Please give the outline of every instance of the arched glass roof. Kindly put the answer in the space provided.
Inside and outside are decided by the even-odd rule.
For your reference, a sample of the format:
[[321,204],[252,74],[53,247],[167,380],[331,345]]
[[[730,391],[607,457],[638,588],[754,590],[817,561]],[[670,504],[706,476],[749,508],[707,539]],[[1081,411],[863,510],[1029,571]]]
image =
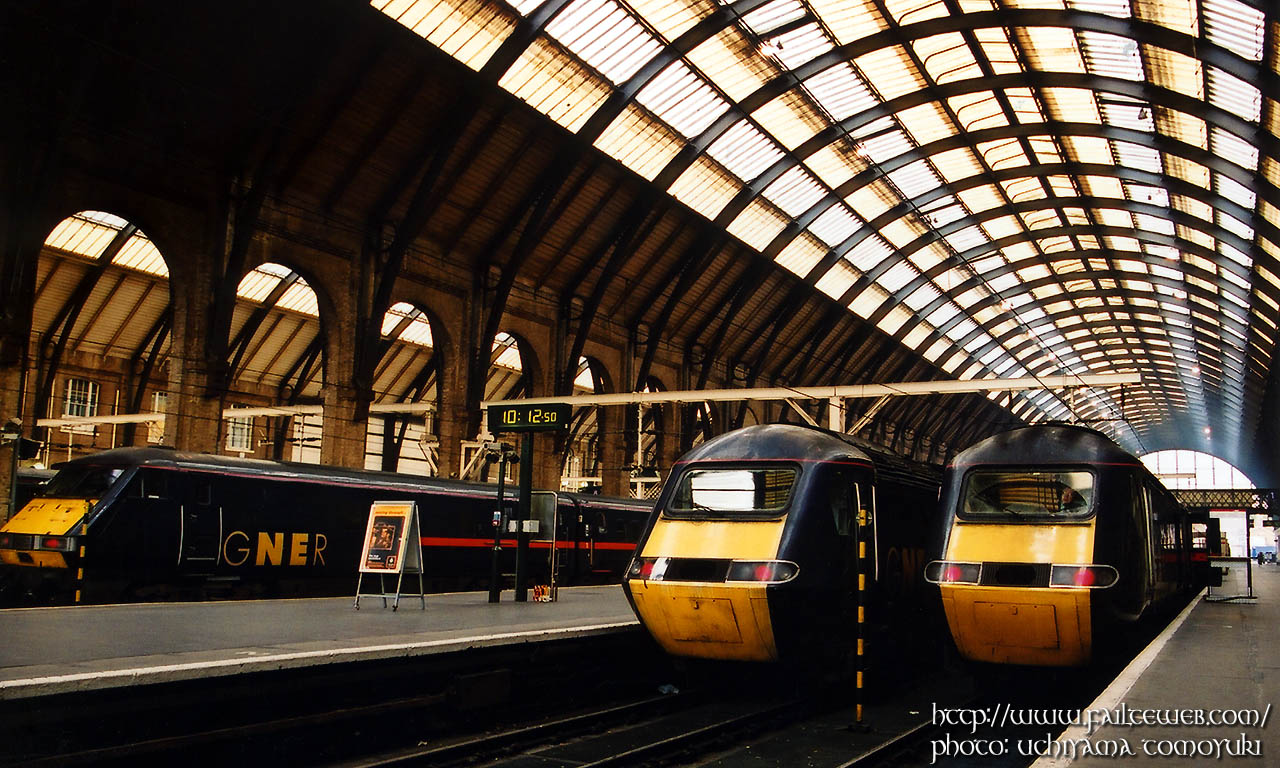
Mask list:
[[1223,438],[1245,444],[1257,425],[1280,320],[1280,194],[1277,17],[1261,0],[745,0],[734,2],[579,0],[496,2],[488,0],[374,0],[375,7],[556,121],[958,379],[1140,371],[1144,385],[1123,391],[1084,390],[1073,398],[1043,392],[1014,395],[1007,403],[1020,418],[1096,420],[1141,451],[1144,434],[1162,424],[1195,435],[1206,425],[1247,432]]

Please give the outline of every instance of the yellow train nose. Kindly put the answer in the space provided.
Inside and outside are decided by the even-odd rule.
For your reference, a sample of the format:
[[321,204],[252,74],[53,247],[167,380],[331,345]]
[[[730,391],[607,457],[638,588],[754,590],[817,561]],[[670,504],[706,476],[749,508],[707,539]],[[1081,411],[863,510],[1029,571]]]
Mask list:
[[731,585],[683,584],[632,580],[627,583],[639,618],[665,651],[674,655],[721,660],[776,661],[778,654],[770,621],[765,585]]

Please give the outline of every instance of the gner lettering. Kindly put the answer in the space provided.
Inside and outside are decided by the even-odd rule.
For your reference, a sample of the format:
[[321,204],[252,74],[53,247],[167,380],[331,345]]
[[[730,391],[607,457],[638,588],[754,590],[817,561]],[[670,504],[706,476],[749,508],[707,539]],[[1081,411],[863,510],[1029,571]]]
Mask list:
[[223,562],[236,567],[252,563],[257,566],[325,566],[324,551],[327,545],[327,537],[322,533],[257,532],[253,535],[242,531],[231,531],[224,540],[221,553]]

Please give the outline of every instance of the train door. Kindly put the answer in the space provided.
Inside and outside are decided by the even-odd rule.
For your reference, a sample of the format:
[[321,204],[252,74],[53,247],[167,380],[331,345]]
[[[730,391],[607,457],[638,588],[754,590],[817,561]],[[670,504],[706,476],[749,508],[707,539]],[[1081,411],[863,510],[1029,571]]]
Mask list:
[[827,490],[836,537],[835,550],[837,585],[841,608],[847,612],[855,609],[858,569],[858,524],[863,493],[855,475],[847,469],[837,469],[832,474]]
[[221,509],[215,504],[212,481],[197,474],[190,493],[181,506],[180,564],[200,572],[212,570],[217,561],[222,526]]
[[583,511],[578,499],[566,496],[560,498],[561,505],[558,521],[559,559],[558,584],[578,583],[581,579],[583,566],[583,555],[581,551],[581,544],[583,523]]

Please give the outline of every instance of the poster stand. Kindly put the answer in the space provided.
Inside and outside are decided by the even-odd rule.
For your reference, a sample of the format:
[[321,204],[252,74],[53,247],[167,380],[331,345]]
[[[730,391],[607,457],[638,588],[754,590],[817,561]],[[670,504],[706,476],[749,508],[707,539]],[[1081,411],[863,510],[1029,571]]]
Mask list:
[[[425,593],[423,579],[423,563],[419,519],[415,501],[399,502],[377,501],[371,505],[361,556],[354,607],[359,610],[361,597],[381,596],[384,609],[389,598],[393,598],[392,611],[398,610],[404,574],[416,574],[418,578],[420,602],[425,611]],[[379,593],[367,595],[362,593],[363,576],[367,573],[379,575]],[[389,574],[396,574],[395,593],[387,593],[385,578]]]

